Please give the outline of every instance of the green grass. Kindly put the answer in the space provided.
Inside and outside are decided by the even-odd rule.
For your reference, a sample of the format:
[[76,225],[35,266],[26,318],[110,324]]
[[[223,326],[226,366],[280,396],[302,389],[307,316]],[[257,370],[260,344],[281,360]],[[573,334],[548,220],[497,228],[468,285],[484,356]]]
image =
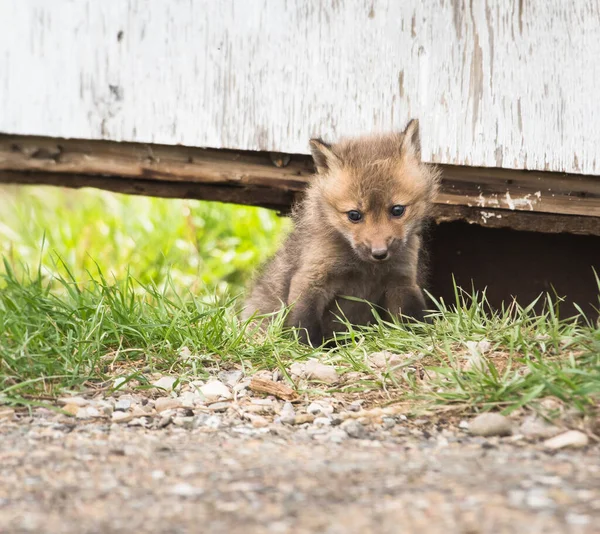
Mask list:
[[[281,236],[289,226],[289,221],[267,210],[215,203],[181,200],[171,200],[121,195],[95,190],[72,191],[48,187],[0,187],[0,256],[7,257],[15,270],[22,271],[22,266],[37,266],[40,260],[44,274],[67,273],[55,261],[60,257],[78,279],[87,277],[86,271],[99,264],[107,275],[123,278],[131,269],[143,283],[152,282],[161,285],[168,275],[178,287],[191,287],[196,291],[208,290],[222,292],[228,289],[241,290],[250,272],[266,257],[273,253]],[[40,257],[42,242],[44,246]]]
[[[429,323],[411,325],[379,322],[369,328],[353,329],[332,348],[310,348],[297,343],[294,332],[282,330],[281,317],[261,336],[236,317],[236,298],[255,265],[273,250],[286,225],[270,213],[246,208],[187,202],[129,198],[89,191],[69,194],[16,189],[0,199],[0,225],[5,263],[0,272],[0,395],[9,403],[28,403],[72,389],[110,387],[120,375],[143,389],[156,373],[173,373],[185,380],[208,376],[223,368],[241,366],[250,374],[259,369],[281,369],[285,376],[292,363],[314,357],[335,366],[343,379],[329,391],[357,392],[388,391],[390,400],[471,410],[498,409],[509,412],[522,406],[539,407],[549,398],[560,405],[584,411],[597,408],[600,397],[600,326],[581,319],[560,319],[556,305],[549,298],[541,314],[515,304],[502,311],[491,311],[483,294],[467,294],[456,288],[455,303],[436,302]],[[404,357],[398,369],[381,371],[370,368],[370,354],[384,349]],[[469,366],[470,342],[481,342],[489,348]],[[46,244],[40,260],[40,244],[45,234]]]

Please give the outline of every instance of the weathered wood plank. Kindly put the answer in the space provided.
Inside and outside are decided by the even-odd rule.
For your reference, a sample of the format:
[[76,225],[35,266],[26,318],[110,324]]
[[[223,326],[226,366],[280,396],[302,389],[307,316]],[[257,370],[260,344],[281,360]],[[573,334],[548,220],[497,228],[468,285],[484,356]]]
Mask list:
[[[92,187],[119,193],[168,198],[181,198],[234,203],[244,205],[258,206],[276,210],[283,214],[287,213],[300,192],[283,191],[269,187],[236,187],[185,182],[166,182],[114,177],[35,172],[22,172],[0,171],[0,183],[31,185],[49,185],[76,188]],[[550,233],[565,233],[600,236],[600,218],[580,216],[551,214],[536,212],[514,211],[463,206],[438,204],[431,216],[438,223],[457,221],[462,221],[491,228],[508,228],[516,230]]]
[[600,107],[596,93],[600,84],[600,5],[598,0],[494,0],[470,2],[463,0],[348,0],[340,3],[323,0],[197,0],[190,2],[131,0],[104,2],[96,0],[3,0],[0,4],[0,54],[2,69],[0,131],[27,135],[114,140],[307,154],[309,137],[317,135],[333,140],[341,136],[403,127],[410,116],[421,119],[424,158],[429,161],[466,166],[526,169],[600,175]]
[[[311,158],[304,155],[290,155],[96,141],[88,141],[0,135],[0,182],[11,183],[60,185],[68,187],[95,187],[123,193],[179,198],[190,198],[262,206],[286,212],[304,189],[314,171]],[[549,232],[565,232],[600,235],[600,182],[596,177],[441,165],[443,180],[435,216],[438,221],[463,220],[491,227],[507,227]]]

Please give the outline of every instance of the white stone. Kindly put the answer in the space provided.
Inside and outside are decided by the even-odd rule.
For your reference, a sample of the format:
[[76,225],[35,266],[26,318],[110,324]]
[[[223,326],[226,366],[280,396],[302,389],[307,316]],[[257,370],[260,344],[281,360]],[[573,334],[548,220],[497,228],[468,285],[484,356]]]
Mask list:
[[558,435],[543,442],[544,447],[554,450],[569,447],[574,448],[578,448],[587,446],[589,442],[589,437],[584,433],[576,430],[572,430]]
[[293,425],[295,422],[295,418],[296,414],[292,404],[290,402],[286,402],[283,406],[279,415],[280,421],[281,423]]
[[92,406],[83,406],[77,411],[76,416],[77,418],[81,419],[96,418],[104,416],[96,407]]
[[329,418],[327,417],[316,417],[313,422],[314,425],[318,427],[323,427],[330,426],[331,422]]
[[326,365],[315,359],[309,359],[308,361],[303,363],[295,362],[290,368],[290,372],[291,374],[300,378],[305,378],[309,380],[323,382],[327,384],[331,384],[335,382],[339,379],[336,369],[332,366]]
[[172,391],[176,382],[177,382],[178,378],[169,376],[164,376],[152,383],[152,385],[158,388],[161,388],[167,391]]
[[186,346],[182,346],[179,350],[179,358],[183,360],[186,360],[190,358],[192,354],[190,349]]
[[497,413],[483,413],[474,418],[469,424],[469,432],[474,435],[485,436],[506,436],[512,434],[512,425],[510,420],[506,417]]
[[114,380],[113,385],[113,389],[117,390],[118,389],[124,384],[127,382],[127,378],[125,377],[118,377]]
[[205,400],[203,396],[193,391],[186,391],[181,393],[178,397],[182,407],[193,408],[198,405],[204,404]]
[[128,426],[135,427],[135,426],[146,427],[148,426],[148,422],[146,418],[147,417],[135,417],[128,422]]
[[131,400],[125,398],[123,399],[119,399],[115,404],[114,409],[117,411],[128,411],[131,406]]
[[348,419],[341,424],[340,428],[346,432],[349,437],[357,439],[361,439],[365,436],[366,432],[364,427],[361,423],[357,421],[352,419]]
[[223,371],[218,373],[218,378],[228,386],[233,387],[242,380],[243,376],[243,372],[238,370],[232,371]]
[[111,418],[113,422],[120,423],[125,423],[130,421],[134,418],[133,414],[125,412],[120,411],[116,411],[112,414]]
[[333,406],[323,401],[313,401],[307,408],[307,412],[313,414],[313,415],[322,414],[326,416],[333,414],[334,410]]
[[232,394],[229,388],[224,384],[218,380],[211,380],[199,388],[200,391],[208,401],[214,401],[222,399],[227,400],[232,398]]
[[182,404],[180,400],[178,399],[167,397],[161,397],[155,400],[155,408],[158,413],[162,412],[166,410],[170,410],[179,408]]
[[252,413],[246,412],[243,415],[244,419],[250,421],[254,428],[261,428],[265,427],[269,425],[269,420],[263,416]]

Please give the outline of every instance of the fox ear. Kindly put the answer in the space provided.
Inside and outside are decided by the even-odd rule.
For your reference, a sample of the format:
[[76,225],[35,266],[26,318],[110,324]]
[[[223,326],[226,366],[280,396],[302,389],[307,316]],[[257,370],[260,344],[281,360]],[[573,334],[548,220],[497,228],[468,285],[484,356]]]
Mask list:
[[310,142],[311,152],[318,172],[322,174],[331,169],[332,165],[339,164],[339,158],[334,153],[331,146],[320,139],[311,139]]
[[416,119],[411,119],[403,133],[403,137],[401,145],[401,149],[402,155],[408,155],[413,157],[420,161],[421,157],[421,149],[419,129],[419,121]]

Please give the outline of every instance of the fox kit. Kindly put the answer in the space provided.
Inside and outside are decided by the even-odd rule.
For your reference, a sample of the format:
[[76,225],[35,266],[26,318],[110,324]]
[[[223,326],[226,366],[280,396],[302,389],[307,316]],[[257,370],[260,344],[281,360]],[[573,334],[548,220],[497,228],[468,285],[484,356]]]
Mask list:
[[309,141],[317,170],[303,200],[293,210],[294,229],[276,255],[267,265],[257,280],[243,311],[242,318],[250,318],[254,313],[265,314],[280,310],[282,306],[292,306],[286,318],[286,325],[301,328],[300,334],[303,341],[318,345],[344,328],[338,317],[344,317],[354,325],[366,325],[373,317],[372,306],[385,318],[400,314],[419,319],[423,317],[425,302],[419,283],[420,232],[423,220],[427,216],[438,188],[438,171],[421,162],[418,120],[412,120],[402,133],[345,140],[331,146],[316,138]]

